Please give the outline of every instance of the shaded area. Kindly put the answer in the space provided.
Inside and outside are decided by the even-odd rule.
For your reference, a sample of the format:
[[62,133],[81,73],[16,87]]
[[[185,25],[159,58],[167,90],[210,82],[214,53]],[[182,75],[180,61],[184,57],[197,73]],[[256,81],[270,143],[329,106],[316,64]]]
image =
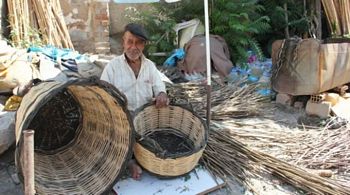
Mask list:
[[37,115],[34,118],[29,126],[29,129],[34,129],[36,133],[35,134],[35,149],[40,150],[49,151],[54,150],[66,145],[72,141],[76,136],[76,129],[78,128],[81,116],[78,104],[67,90],[64,90],[56,95],[39,110]]
[[185,154],[190,154],[194,149],[194,145],[193,141],[188,138],[185,134],[179,131],[177,131],[173,129],[156,129],[152,131],[151,131],[144,136],[140,139],[140,144],[155,154],[159,157],[166,158],[184,155]]

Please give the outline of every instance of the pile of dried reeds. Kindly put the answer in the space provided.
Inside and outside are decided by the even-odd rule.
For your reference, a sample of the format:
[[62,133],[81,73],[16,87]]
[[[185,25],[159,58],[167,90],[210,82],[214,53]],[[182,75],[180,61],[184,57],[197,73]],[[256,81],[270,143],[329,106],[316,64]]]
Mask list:
[[38,38],[34,36],[39,32],[43,43],[44,44],[52,45],[61,48],[69,48],[74,49],[67,27],[64,20],[62,11],[59,0],[52,0],[48,1],[44,0],[7,0],[8,7],[9,13],[9,21],[11,28],[11,34],[13,45],[17,47],[21,47],[26,44],[22,43],[32,43]]
[[339,35],[349,35],[350,33],[350,2],[347,0],[322,0],[323,7],[324,7],[328,22],[332,34]]
[[[264,124],[251,124],[251,129],[248,128],[249,124],[235,120],[225,120],[240,117],[246,117],[264,113],[271,114],[275,107],[264,104],[266,98],[259,96],[254,92],[258,86],[254,84],[244,84],[244,81],[241,82],[231,83],[225,86],[214,84],[211,97],[212,103],[212,123],[208,139],[208,144],[203,155],[202,161],[206,168],[211,171],[213,175],[225,179],[233,177],[244,184],[249,190],[255,191],[253,186],[250,182],[250,178],[262,178],[269,174],[277,177],[287,183],[306,192],[316,194],[346,194],[350,189],[335,181],[330,179],[326,179],[312,173],[307,169],[302,169],[295,165],[284,162],[262,152],[271,153],[267,148],[281,149],[282,151],[278,154],[289,156],[288,161],[293,162],[291,156],[299,154],[294,152],[299,150],[305,140],[313,140],[319,129],[313,129],[312,131],[300,130],[298,132],[288,131],[281,131],[281,127],[269,127]],[[168,87],[168,91],[173,103],[190,104],[194,111],[205,117],[207,91],[204,85],[192,83],[182,83],[173,85]],[[252,147],[256,149],[265,147],[265,150],[254,151]],[[235,124],[234,128],[230,122]]]
[[[315,135],[303,140],[303,144],[301,148],[296,152],[295,156],[298,156],[294,163],[300,165],[304,167],[315,169],[332,169],[336,168],[339,173],[348,173],[350,170],[350,123],[348,122],[335,129],[329,127],[335,126],[333,122],[338,119],[335,117],[327,124],[325,128]],[[340,121],[344,124],[344,119]],[[328,124],[332,124],[331,126]]]
[[220,177],[227,176],[236,178],[243,183],[249,186],[249,184],[246,180],[249,176],[256,177],[262,177],[263,173],[270,173],[288,183],[309,193],[316,194],[349,194],[350,189],[338,183],[318,176],[310,173],[302,169],[270,156],[266,154],[251,150],[243,144],[236,140],[227,129],[215,128],[213,125],[209,133],[208,144],[204,152],[202,161],[205,167],[213,173],[213,175]]
[[[264,103],[267,98],[259,95],[255,92],[258,86],[257,84],[244,84],[244,81],[241,82],[231,83],[227,85],[222,86],[218,84],[212,86],[211,101],[211,112],[213,120],[224,120],[230,118],[238,118],[258,115],[264,105]],[[172,103],[185,104],[191,105],[192,109],[201,116],[206,117],[207,95],[205,85],[194,83],[181,83],[168,86],[168,93]]]
[[[255,150],[268,153],[283,160],[291,160],[291,155],[289,155],[289,151],[298,150],[300,147],[300,140],[304,140],[308,135],[309,132],[295,128],[290,129],[288,128],[284,128],[280,126],[282,122],[281,121],[279,125],[275,123],[279,121],[273,121],[267,118],[265,118],[260,120],[256,119],[248,119],[221,121],[213,121],[214,124],[220,128],[227,129],[234,138],[243,143],[248,147]],[[271,111],[274,110],[270,107]]]

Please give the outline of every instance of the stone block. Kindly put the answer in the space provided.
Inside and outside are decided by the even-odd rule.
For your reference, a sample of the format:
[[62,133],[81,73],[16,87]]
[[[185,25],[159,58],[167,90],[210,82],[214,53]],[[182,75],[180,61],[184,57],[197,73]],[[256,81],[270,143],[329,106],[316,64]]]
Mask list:
[[102,33],[102,36],[105,37],[109,37],[109,33],[110,34],[108,30],[105,29]]
[[96,41],[109,42],[110,41],[110,37],[108,36],[103,36],[105,37],[101,37],[97,39],[95,39]]
[[109,21],[107,20],[103,20],[101,21],[100,21],[102,26],[106,28],[109,26]]
[[350,93],[346,93],[341,97],[345,99],[350,99]]
[[96,14],[95,17],[96,20],[109,20],[109,15],[106,13],[102,13],[100,14]]
[[300,109],[302,109],[304,107],[304,103],[300,101],[296,101],[296,103],[295,101],[293,107]]
[[286,94],[278,93],[276,97],[276,103],[280,104],[285,105],[291,106],[293,102],[293,96],[292,96],[288,94]]
[[97,54],[103,54],[110,53],[110,48],[108,47],[98,47],[100,48],[96,48],[95,51]]
[[95,44],[95,48],[104,47],[108,47],[109,48],[110,47],[110,43],[108,42],[96,42]]
[[319,117],[324,118],[328,117],[330,113],[332,105],[331,106],[331,102],[324,101],[320,103],[315,103],[309,100],[307,103],[306,108],[306,112],[307,114],[319,116]]
[[109,36],[104,36],[104,34],[102,33],[95,33],[94,40],[96,43],[99,42],[109,42],[110,40],[109,41]]
[[331,108],[332,112],[337,116],[347,120],[350,121],[350,99],[345,99],[341,98],[343,99],[336,104],[336,105]]
[[339,94],[335,93],[326,93],[325,100],[325,101],[330,102],[331,102],[332,106],[336,105],[340,100],[340,98]]

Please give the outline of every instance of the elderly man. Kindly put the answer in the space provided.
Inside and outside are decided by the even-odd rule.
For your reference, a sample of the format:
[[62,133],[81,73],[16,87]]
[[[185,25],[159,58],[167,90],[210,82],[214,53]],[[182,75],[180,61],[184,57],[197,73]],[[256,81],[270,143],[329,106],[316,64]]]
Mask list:
[[[110,62],[105,68],[101,76],[101,80],[104,80],[112,84],[127,96],[128,104],[128,108],[131,112],[155,99],[156,108],[166,106],[168,102],[168,98],[166,93],[165,86],[161,79],[160,74],[153,62],[146,58],[143,53],[148,36],[145,30],[140,24],[131,23],[125,26],[124,34],[122,40],[124,53],[110,61]],[[142,172],[141,168],[136,163],[134,159],[129,162],[129,168],[134,179],[139,179]]]

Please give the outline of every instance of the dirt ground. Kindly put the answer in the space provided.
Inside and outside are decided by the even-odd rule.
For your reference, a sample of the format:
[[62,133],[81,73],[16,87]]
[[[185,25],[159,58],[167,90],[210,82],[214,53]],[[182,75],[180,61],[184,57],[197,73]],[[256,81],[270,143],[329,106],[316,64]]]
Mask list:
[[1,154],[0,159],[0,194],[5,195],[22,195],[23,193],[22,189],[23,189],[22,185],[19,180],[17,176],[15,162],[14,157],[15,147],[14,145],[3,154]]
[[[268,131],[268,128],[287,132],[296,131],[298,128],[298,119],[303,116],[305,116],[303,109],[299,109],[271,104],[271,106],[277,108],[270,111],[265,115],[258,117],[243,119],[238,119],[231,121],[225,121],[228,123],[248,124],[243,126],[240,128],[255,126],[257,127],[262,126],[266,128],[265,130]],[[0,156],[0,194],[4,195],[8,194],[15,195],[23,194],[21,185],[16,174],[16,169],[14,159],[14,154],[15,148],[13,145],[9,150]],[[266,179],[251,178],[250,182],[254,187],[255,193],[260,194],[272,195],[275,194],[300,194],[293,187],[286,185],[281,185],[281,183],[270,175],[266,175]],[[227,194],[248,195],[253,193],[247,190],[232,177],[228,182],[230,189],[226,188],[210,193],[214,195]],[[280,156],[280,152],[274,152],[272,147],[265,151],[270,151],[272,155]],[[278,158],[286,159],[282,155]]]

